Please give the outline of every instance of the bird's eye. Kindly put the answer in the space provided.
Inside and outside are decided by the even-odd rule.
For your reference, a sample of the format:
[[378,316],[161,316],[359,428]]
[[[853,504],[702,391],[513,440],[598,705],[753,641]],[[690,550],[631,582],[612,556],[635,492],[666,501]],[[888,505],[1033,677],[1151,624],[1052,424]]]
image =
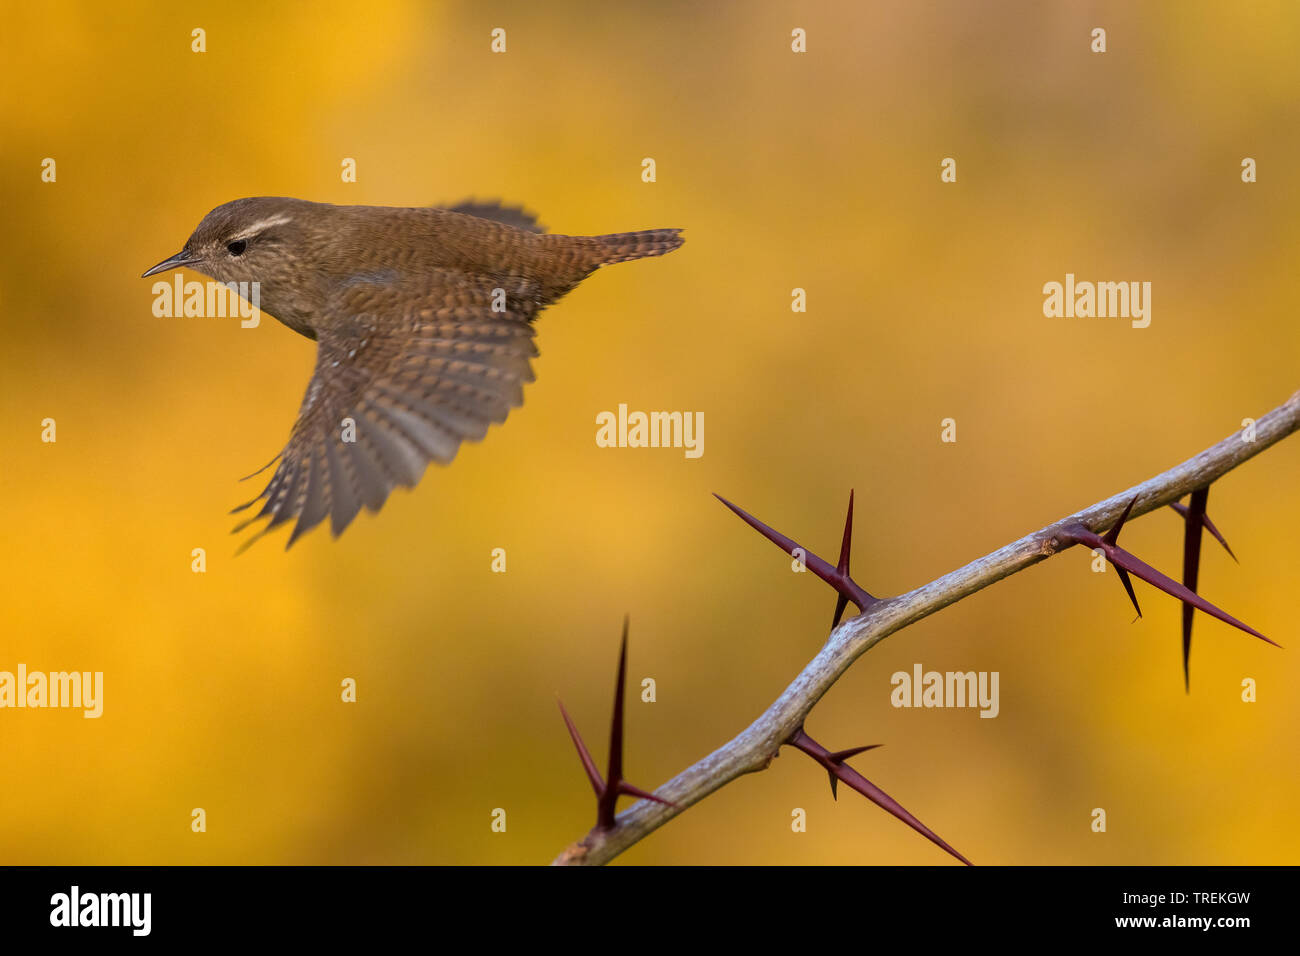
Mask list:
[[230,242],[227,245],[228,252],[233,256],[241,256],[245,251],[248,243],[243,239]]

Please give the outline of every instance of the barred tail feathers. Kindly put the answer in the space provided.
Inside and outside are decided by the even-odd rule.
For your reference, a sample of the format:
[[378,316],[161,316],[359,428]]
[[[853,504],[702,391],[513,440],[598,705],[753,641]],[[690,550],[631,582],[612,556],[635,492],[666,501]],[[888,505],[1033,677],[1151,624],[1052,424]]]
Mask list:
[[685,242],[680,229],[670,228],[604,235],[592,237],[604,245],[605,252],[600,261],[599,265],[605,265],[648,257],[660,256],[676,250]]

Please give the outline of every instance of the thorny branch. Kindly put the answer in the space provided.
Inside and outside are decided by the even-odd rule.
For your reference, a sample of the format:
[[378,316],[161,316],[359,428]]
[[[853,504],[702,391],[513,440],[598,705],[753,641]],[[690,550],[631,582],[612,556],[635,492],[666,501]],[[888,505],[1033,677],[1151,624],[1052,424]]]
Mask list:
[[[1197,599],[1195,606],[1259,637],[1264,637],[1195,595],[1199,531],[1188,531],[1183,587],[1117,546],[1115,540],[1124,521],[1172,504],[1191,526],[1204,526],[1226,547],[1222,537],[1204,514],[1205,491],[1215,480],[1300,429],[1300,394],[1298,390],[1289,400],[1256,420],[1253,442],[1240,431],[1169,470],[1024,537],[912,591],[892,598],[874,598],[848,577],[848,527],[838,567],[807,553],[807,567],[839,592],[836,621],[848,600],[858,605],[862,613],[835,627],[821,650],[769,708],[738,736],[654,791],[657,802],[640,800],[614,819],[613,825],[598,825],[584,839],[567,847],[553,863],[561,865],[597,865],[606,863],[687,808],[742,775],[766,768],[781,746],[791,746],[808,754],[830,771],[832,781],[855,779],[875,789],[842,761],[866,747],[831,754],[806,735],[803,724],[815,705],[858,657],[890,635],[1002,579],[1027,568],[1077,543],[1100,550],[1116,569],[1133,597],[1126,570],[1183,600]],[[732,510],[787,552],[799,546],[724,500]],[[1185,603],[1183,633],[1185,655],[1190,643],[1190,611]],[[959,858],[957,853],[922,827],[916,828]],[[1178,499],[1194,493],[1190,506],[1177,505]],[[895,811],[868,793],[879,805]],[[868,790],[850,782],[860,793]]]

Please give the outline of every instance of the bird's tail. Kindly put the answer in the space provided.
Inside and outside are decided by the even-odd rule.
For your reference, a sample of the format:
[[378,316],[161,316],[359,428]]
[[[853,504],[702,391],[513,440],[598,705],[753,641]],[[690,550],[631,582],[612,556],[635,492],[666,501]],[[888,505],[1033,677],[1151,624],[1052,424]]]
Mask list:
[[614,234],[593,237],[605,247],[605,254],[601,259],[600,264],[605,265],[648,257],[664,255],[679,248],[685,242],[680,229],[671,228]]

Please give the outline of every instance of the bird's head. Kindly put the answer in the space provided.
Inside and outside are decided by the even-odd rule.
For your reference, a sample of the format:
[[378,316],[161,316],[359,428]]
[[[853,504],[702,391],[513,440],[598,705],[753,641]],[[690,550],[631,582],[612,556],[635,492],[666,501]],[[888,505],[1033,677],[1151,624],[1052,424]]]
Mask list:
[[258,197],[235,200],[214,208],[203,218],[180,252],[164,260],[142,274],[146,277],[181,267],[191,268],[221,282],[272,282],[289,272],[303,251],[301,242],[304,224],[314,204],[282,197]]

